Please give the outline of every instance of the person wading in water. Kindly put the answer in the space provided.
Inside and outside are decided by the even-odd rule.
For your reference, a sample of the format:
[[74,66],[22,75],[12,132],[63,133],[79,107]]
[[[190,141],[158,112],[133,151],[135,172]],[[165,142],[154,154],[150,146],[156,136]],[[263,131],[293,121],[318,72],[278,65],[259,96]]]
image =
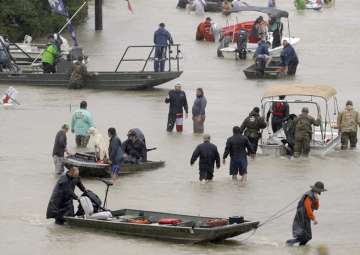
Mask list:
[[319,209],[319,196],[323,192],[327,191],[325,188],[323,183],[319,181],[314,184],[311,188],[311,190],[305,193],[300,200],[298,204],[296,214],[293,223],[293,237],[295,238],[286,241],[286,245],[292,246],[297,243],[301,246],[305,245],[312,239],[311,220],[315,225],[319,224],[313,212],[315,210]]

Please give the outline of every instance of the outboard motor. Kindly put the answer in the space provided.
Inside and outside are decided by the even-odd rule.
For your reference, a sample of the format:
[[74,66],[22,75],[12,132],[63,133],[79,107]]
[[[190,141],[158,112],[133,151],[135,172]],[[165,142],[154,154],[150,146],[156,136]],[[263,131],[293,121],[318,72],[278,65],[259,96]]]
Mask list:
[[238,32],[237,45],[237,51],[240,59],[241,59],[245,60],[247,55],[247,48],[248,32],[244,29],[240,29],[239,34]]
[[266,65],[266,59],[264,55],[259,55],[261,56],[257,56],[256,59],[255,64],[256,68],[256,72],[257,76],[261,76],[260,77],[264,76],[265,69]]

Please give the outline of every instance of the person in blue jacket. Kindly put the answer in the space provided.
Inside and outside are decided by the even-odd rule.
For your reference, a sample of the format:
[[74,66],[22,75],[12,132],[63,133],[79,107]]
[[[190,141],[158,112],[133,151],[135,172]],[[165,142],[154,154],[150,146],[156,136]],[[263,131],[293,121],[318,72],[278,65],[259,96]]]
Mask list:
[[283,49],[280,56],[281,60],[281,64],[283,72],[287,73],[289,75],[295,75],[299,61],[296,53],[294,49],[287,40],[283,40]]
[[90,127],[95,127],[91,113],[87,110],[87,102],[83,100],[80,104],[80,109],[76,110],[73,115],[72,118],[71,125],[71,129],[72,133],[75,133],[75,139],[77,147],[81,147],[86,148],[90,138],[88,131]]
[[122,144],[120,139],[117,135],[116,129],[112,127],[108,129],[108,135],[110,139],[109,144],[108,152],[109,158],[109,162],[111,165],[112,176],[112,180],[115,181],[118,177],[118,175],[121,169],[120,167],[124,157],[123,156]]
[[165,24],[160,22],[159,27],[155,32],[154,35],[155,54],[154,67],[154,71],[157,72],[164,72],[165,68],[166,53],[168,45],[172,45],[173,44],[173,40],[171,35],[165,28]]

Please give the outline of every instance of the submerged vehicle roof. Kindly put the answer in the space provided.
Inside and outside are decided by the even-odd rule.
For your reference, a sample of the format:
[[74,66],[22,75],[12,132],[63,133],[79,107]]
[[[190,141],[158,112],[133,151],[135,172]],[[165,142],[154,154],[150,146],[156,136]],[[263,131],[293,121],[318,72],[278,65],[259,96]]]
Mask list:
[[263,100],[265,98],[283,96],[281,95],[290,96],[310,96],[323,98],[324,100],[328,100],[333,97],[337,94],[337,91],[333,87],[326,85],[275,85],[266,90],[263,96]]
[[231,13],[233,12],[248,11],[252,11],[264,13],[268,14],[271,17],[276,18],[280,18],[285,17],[283,18],[288,18],[289,14],[287,11],[280,10],[275,8],[261,7],[246,5],[242,6],[233,7],[229,12]]

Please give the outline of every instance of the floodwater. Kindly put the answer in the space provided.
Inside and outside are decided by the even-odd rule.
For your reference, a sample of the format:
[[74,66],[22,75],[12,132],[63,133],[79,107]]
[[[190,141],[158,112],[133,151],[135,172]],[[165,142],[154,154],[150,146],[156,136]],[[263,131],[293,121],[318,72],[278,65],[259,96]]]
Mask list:
[[[167,112],[164,98],[175,82],[170,82],[152,90],[141,92],[103,91],[58,89],[18,86],[20,106],[13,110],[0,110],[0,166],[1,170],[0,189],[0,249],[3,254],[42,254],[46,255],[79,254],[206,254],[307,255],[316,254],[316,248],[322,244],[328,246],[331,254],[357,255],[360,251],[359,236],[360,222],[358,212],[360,208],[359,171],[360,157],[358,151],[334,152],[327,156],[296,160],[260,156],[249,164],[249,183],[245,187],[233,183],[228,175],[228,164],[215,171],[215,181],[205,185],[199,185],[197,168],[188,165],[192,151],[201,140],[201,136],[194,136],[191,131],[192,125],[190,119],[185,121],[185,130],[183,134],[169,134],[165,131]],[[336,87],[341,108],[347,99],[352,99],[358,109],[360,104],[358,70],[357,43],[360,39],[359,22],[360,2],[356,0],[338,1],[334,7],[320,11],[296,11],[291,1],[277,0],[278,7],[290,11],[291,33],[300,37],[301,41],[297,48],[300,62],[297,75],[293,80],[279,81],[251,81],[245,79],[242,69],[251,63],[218,59],[216,55],[217,45],[195,42],[195,29],[201,18],[176,9],[176,1],[162,0],[153,1],[143,0],[132,1],[135,14],[127,12],[126,1],[106,0],[104,4],[104,31],[94,33],[93,6],[90,6],[90,17],[87,23],[77,28],[80,42],[90,56],[90,70],[113,70],[126,46],[132,44],[151,44],[154,30],[160,22],[164,21],[176,41],[182,44],[184,60],[181,65],[185,71],[181,78],[191,106],[196,87],[203,87],[208,101],[206,131],[212,135],[212,140],[222,152],[233,125],[239,125],[253,107],[259,104],[261,93],[270,86],[278,83],[327,84]],[[57,226],[50,220],[45,219],[46,206],[56,179],[54,175],[51,154],[55,134],[63,123],[70,121],[71,115],[81,100],[87,100],[98,128],[105,134],[108,127],[115,126],[123,140],[129,128],[138,127],[144,130],[149,146],[155,146],[159,149],[149,155],[150,159],[166,161],[166,166],[160,169],[120,178],[109,194],[109,207],[113,209],[128,208],[174,212],[186,214],[227,217],[234,215],[243,215],[247,218],[262,221],[306,191],[316,180],[323,180],[329,191],[321,195],[321,207],[317,214],[319,225],[313,227],[313,239],[306,248],[287,248],[283,242],[291,236],[292,212],[257,230],[255,235],[246,234],[220,244],[185,245],[147,239],[121,236],[115,234]],[[85,186],[103,197],[105,186],[96,180],[84,180]],[[210,14],[219,25],[225,25],[226,19],[220,14]],[[257,14],[237,14],[239,21],[255,18]],[[70,134],[68,138],[71,150],[74,150],[74,137]],[[265,5],[267,1],[263,0],[250,3]],[[4,91],[8,86],[1,86]]]

